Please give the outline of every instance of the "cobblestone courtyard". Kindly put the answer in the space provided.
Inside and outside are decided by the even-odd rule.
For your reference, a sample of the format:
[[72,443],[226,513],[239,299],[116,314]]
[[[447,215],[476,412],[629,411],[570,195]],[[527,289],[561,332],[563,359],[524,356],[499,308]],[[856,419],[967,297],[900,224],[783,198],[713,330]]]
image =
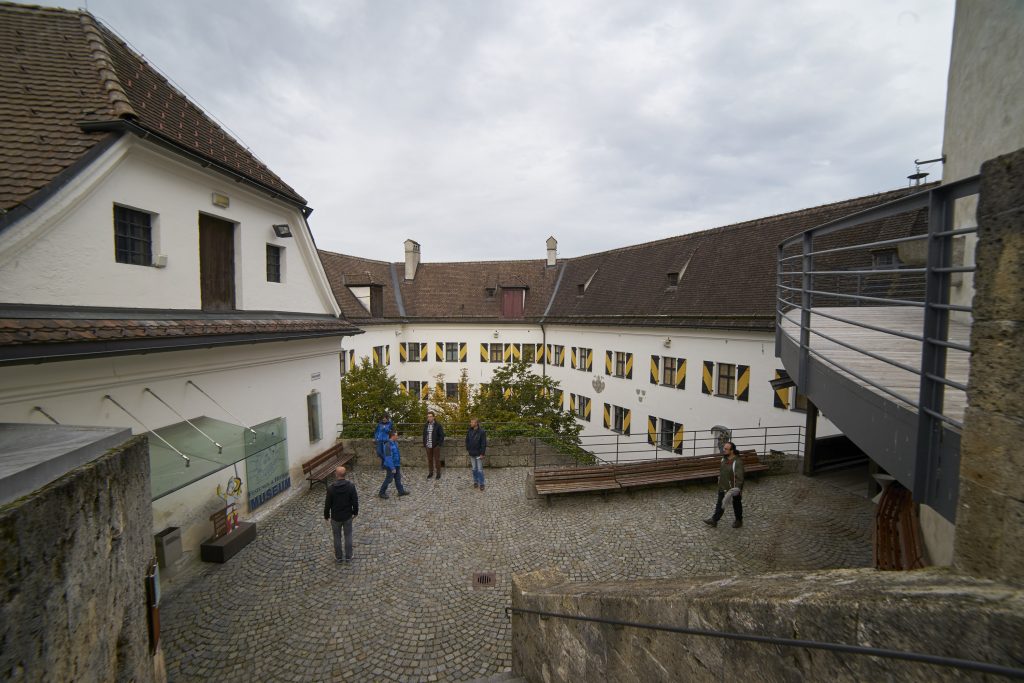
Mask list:
[[[374,496],[382,476],[365,466],[351,476],[360,493],[361,512],[355,523],[355,559],[351,565],[335,565],[328,526],[322,520],[323,486],[297,496],[259,522],[257,540],[225,565],[204,565],[188,583],[163,600],[163,642],[170,681],[250,680],[265,681],[469,680],[507,670],[511,664],[511,633],[504,609],[510,602],[512,574],[555,566],[579,581],[766,572],[771,570],[867,566],[871,561],[872,503],[826,484],[797,475],[752,478],[746,487],[744,528],[731,529],[731,509],[717,529],[702,524],[714,502],[714,484],[695,484],[612,495],[556,498],[551,506],[524,496],[526,468],[487,470],[487,492],[474,491],[468,469],[448,470],[440,482],[426,480],[424,469],[408,468],[403,475],[413,495],[382,500]],[[496,587],[474,589],[471,580],[476,571],[496,571]]]

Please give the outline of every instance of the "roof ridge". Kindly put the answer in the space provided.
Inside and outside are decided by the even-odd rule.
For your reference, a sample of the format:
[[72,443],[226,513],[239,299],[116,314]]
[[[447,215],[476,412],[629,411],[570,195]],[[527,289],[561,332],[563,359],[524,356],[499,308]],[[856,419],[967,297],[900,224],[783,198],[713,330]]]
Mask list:
[[103,90],[110,102],[112,111],[115,117],[120,119],[139,118],[121,84],[105,41],[94,17],[87,11],[79,11],[79,15],[90,53],[97,67]]

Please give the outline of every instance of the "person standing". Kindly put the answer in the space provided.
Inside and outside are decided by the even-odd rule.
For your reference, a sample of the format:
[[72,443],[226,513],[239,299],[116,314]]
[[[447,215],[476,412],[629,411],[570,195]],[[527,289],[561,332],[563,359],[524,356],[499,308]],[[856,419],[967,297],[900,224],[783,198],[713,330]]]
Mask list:
[[[351,561],[353,556],[353,541],[352,530],[353,518],[358,515],[358,498],[355,485],[346,479],[346,467],[340,466],[335,469],[336,480],[327,487],[324,514],[325,521],[329,520],[332,528],[334,553],[336,562]],[[344,534],[344,555],[342,549],[342,530]]]
[[394,427],[387,413],[383,413],[379,418],[374,433],[374,439],[376,452],[378,457],[381,461],[381,469],[385,469],[384,464],[385,450],[389,440],[390,434],[394,431]]
[[474,484],[474,488],[478,488],[482,492],[485,487],[483,469],[483,458],[485,454],[487,444],[486,433],[484,429],[479,426],[479,420],[476,418],[471,418],[469,427],[466,437],[466,448],[471,460],[472,469]]
[[445,437],[445,433],[442,425],[436,421],[434,411],[428,411],[427,416],[427,421],[424,425],[422,439],[428,462],[428,467],[429,471],[427,479],[433,478],[436,471],[436,479],[441,479],[441,471],[440,448],[444,441]]
[[383,462],[384,466],[387,471],[386,478],[379,491],[379,498],[386,499],[389,497],[386,491],[392,480],[394,480],[399,497],[409,495],[409,491],[403,487],[400,468],[401,466],[399,448],[397,442],[398,435],[397,431],[392,431],[389,440],[385,445],[385,454]]
[[735,519],[732,528],[738,528],[742,526],[743,517],[742,500],[742,491],[744,483],[744,468],[742,459],[737,456],[735,444],[727,440],[723,445],[722,458],[720,462],[720,475],[718,481],[718,495],[713,516],[703,521],[714,528],[724,514],[724,502],[731,500]]

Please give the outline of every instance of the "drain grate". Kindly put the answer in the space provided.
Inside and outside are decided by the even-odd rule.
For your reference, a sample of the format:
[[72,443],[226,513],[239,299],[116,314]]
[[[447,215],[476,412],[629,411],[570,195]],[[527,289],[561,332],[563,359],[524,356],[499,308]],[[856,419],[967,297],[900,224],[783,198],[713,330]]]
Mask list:
[[496,584],[496,573],[493,571],[488,571],[486,572],[474,572],[472,580],[473,588],[476,589],[493,588]]

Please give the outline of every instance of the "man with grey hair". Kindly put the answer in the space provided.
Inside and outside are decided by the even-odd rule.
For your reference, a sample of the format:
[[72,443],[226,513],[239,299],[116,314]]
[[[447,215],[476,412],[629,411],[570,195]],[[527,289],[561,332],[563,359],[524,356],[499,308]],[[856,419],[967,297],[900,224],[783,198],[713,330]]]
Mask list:
[[[358,498],[355,485],[346,479],[346,467],[340,466],[335,469],[336,479],[327,488],[324,510],[324,520],[330,520],[333,532],[333,544],[336,563],[352,561],[353,553],[352,522],[354,517],[358,515]],[[344,531],[344,555],[342,551],[342,531]]]

